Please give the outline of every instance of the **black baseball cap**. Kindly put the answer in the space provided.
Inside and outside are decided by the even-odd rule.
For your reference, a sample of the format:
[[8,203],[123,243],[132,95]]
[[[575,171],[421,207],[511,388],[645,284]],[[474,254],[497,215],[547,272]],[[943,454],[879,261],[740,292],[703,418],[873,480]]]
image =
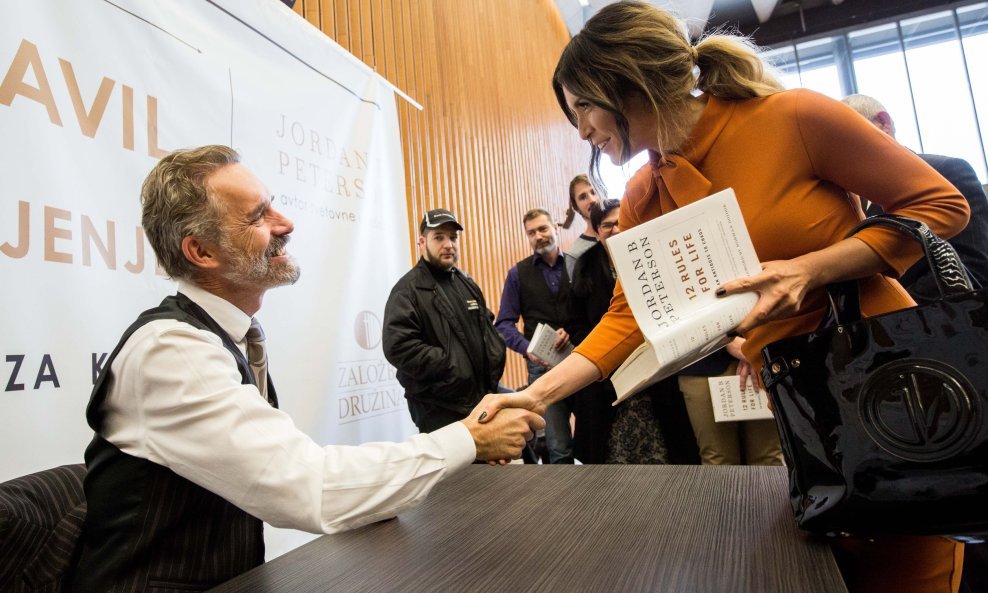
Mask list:
[[463,230],[462,225],[457,220],[454,214],[448,210],[444,209],[434,209],[427,212],[420,223],[420,235],[424,235],[427,229],[435,229],[445,224],[452,224],[459,230]]

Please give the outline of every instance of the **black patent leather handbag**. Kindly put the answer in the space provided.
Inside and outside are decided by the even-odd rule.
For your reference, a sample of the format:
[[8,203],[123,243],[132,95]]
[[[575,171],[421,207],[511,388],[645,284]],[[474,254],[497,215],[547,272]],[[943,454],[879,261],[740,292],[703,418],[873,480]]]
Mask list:
[[773,342],[762,350],[765,365],[761,373],[772,404],[789,473],[790,498],[798,526],[809,531],[831,535],[974,535],[988,532],[988,290],[976,290],[952,247],[919,222],[889,214],[863,220],[851,233],[879,224],[903,231],[921,243],[936,277],[941,298],[935,302],[867,318],[861,316],[856,282],[827,286],[831,297],[830,311],[818,331]]

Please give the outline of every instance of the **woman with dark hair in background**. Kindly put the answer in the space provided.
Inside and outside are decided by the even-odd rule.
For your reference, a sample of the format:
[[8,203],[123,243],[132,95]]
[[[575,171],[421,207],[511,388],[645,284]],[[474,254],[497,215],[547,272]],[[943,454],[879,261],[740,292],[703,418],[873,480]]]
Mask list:
[[[644,2],[620,2],[603,7],[565,47],[552,81],[561,108],[591,147],[591,178],[598,180],[597,165],[602,153],[619,165],[646,149],[651,159],[628,183],[619,221],[624,230],[728,187],[733,187],[762,266],[762,273],[723,284],[717,295],[755,290],[759,296],[753,310],[735,330],[747,339],[742,350],[757,377],[761,364],[758,354],[767,343],[816,329],[826,308],[825,285],[837,281],[859,279],[862,313],[873,315],[914,305],[908,295],[894,279],[920,257],[919,247],[894,231],[871,227],[845,240],[862,213],[847,197],[851,191],[882,205],[885,211],[923,221],[939,236],[950,237],[966,225],[969,211],[962,196],[929,166],[841,103],[807,90],[784,91],[746,39],[714,34],[692,44],[681,21]],[[939,593],[958,590],[963,546],[939,537],[892,537],[873,540],[834,540],[835,553],[850,591]],[[643,340],[619,284],[608,313],[572,355],[519,394],[501,396],[485,411],[489,417],[502,407],[525,407],[536,411],[611,373]]]
[[[583,252],[575,264],[571,279],[568,303],[573,317],[581,319],[580,328],[570,336],[576,345],[585,338],[607,310],[614,283],[614,273],[606,249],[606,239],[618,232],[617,219],[620,201],[611,199],[590,203],[587,210],[588,224],[597,241]],[[662,436],[657,431],[648,434],[648,443],[642,443],[646,450],[638,451],[641,455],[631,455],[634,461],[614,458],[612,448],[616,443],[611,437],[612,423],[616,411],[612,405],[616,397],[611,383],[605,381],[592,384],[575,396],[574,413],[576,425],[574,444],[575,456],[586,463],[629,463],[667,463]],[[590,184],[586,176],[581,174],[582,183]],[[606,216],[607,222],[602,229],[601,224]]]

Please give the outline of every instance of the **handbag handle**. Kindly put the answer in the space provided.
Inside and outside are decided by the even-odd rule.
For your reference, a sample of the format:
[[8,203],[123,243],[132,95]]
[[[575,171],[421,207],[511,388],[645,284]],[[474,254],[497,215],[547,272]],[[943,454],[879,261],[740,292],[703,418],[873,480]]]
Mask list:
[[[863,229],[875,226],[884,226],[904,233],[920,243],[923,249],[925,259],[933,274],[941,299],[975,290],[972,281],[954,248],[945,240],[935,235],[925,223],[902,216],[891,214],[881,214],[864,219],[848,233],[845,238],[849,238]],[[830,303],[829,312],[821,322],[820,329],[846,323],[852,323],[861,319],[858,281],[845,281],[831,284],[827,286]]]

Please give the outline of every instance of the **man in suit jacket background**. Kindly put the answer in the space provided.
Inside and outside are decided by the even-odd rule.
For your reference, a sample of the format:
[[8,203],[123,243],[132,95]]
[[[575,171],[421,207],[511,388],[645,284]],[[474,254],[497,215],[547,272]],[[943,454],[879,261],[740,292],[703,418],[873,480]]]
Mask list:
[[142,314],[124,333],[94,387],[86,416],[96,434],[86,451],[85,489],[88,508],[75,563],[66,580],[66,591],[86,593],[205,590],[263,563],[262,523],[326,534],[388,518],[420,501],[442,478],[476,460],[517,458],[532,432],[545,425],[539,417],[517,409],[493,430],[477,422],[478,413],[428,434],[415,435],[403,443],[371,443],[355,447],[317,445],[277,408],[277,398],[256,340],[264,338],[254,317],[267,290],[299,279],[299,267],[286,248],[294,223],[274,208],[270,190],[241,163],[235,150],[221,145],[173,152],[156,164],[142,187],[142,224],[161,265],[178,283],[178,293]]
[[[988,257],[984,254],[988,248],[988,198],[971,165],[963,159],[933,154],[917,154],[962,193],[968,202],[971,212],[968,226],[948,241],[957,252],[972,278],[983,287],[988,285]],[[925,260],[920,260],[902,275],[899,281],[915,300],[920,304],[937,299],[939,295],[934,278]],[[881,103],[869,95],[855,94],[844,98],[843,102],[851,107],[891,137],[895,138],[894,120]],[[867,217],[882,213],[881,207],[870,202],[863,204]],[[861,196],[864,201],[868,196]]]

